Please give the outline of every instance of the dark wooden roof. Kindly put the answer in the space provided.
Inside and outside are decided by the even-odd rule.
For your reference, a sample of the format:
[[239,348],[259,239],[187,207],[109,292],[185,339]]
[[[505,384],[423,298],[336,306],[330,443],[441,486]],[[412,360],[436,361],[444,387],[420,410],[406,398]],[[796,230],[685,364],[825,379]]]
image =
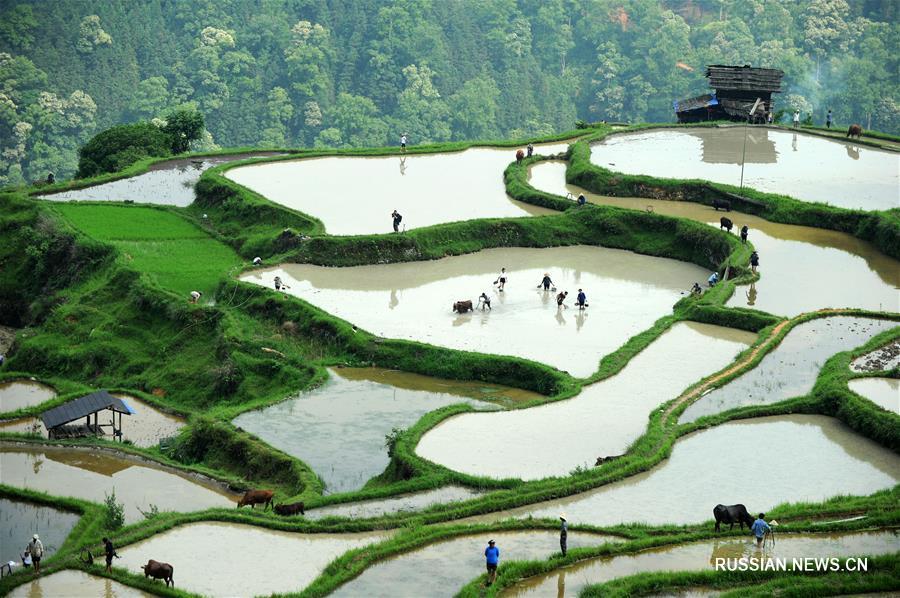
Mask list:
[[87,416],[101,410],[108,409],[129,415],[134,412],[123,400],[111,395],[105,390],[101,390],[73,400],[42,413],[41,418],[45,426],[48,430]]
[[706,72],[710,87],[720,90],[762,91],[775,92],[781,92],[781,80],[784,75],[783,71],[776,69],[755,68],[748,65],[742,66],[708,65]]

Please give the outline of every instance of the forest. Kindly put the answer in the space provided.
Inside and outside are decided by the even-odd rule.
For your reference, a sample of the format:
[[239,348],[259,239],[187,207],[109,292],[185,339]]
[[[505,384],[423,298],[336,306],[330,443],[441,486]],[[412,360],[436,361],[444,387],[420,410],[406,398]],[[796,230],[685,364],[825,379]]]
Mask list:
[[747,64],[784,70],[784,92],[776,97],[776,109],[798,110],[819,125],[830,108],[838,124],[854,123],[896,134],[900,128],[900,52],[900,3],[875,0],[233,0],[4,0],[0,5],[0,186],[17,185],[55,173],[58,178],[72,177],[78,167],[78,148],[99,131],[118,124],[147,121],[164,128],[168,114],[192,109],[203,114],[207,128],[192,149],[246,146],[362,147],[395,144],[404,132],[412,143],[536,136],[573,128],[575,121],[673,122],[672,101],[708,92],[703,70],[707,64]]

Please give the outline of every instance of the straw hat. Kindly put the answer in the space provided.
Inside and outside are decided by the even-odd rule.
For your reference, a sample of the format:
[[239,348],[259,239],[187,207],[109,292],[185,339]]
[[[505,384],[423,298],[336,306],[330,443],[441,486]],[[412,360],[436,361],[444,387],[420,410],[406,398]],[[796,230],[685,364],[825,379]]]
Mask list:
[[39,538],[38,534],[34,534],[33,537],[34,540],[39,540]]

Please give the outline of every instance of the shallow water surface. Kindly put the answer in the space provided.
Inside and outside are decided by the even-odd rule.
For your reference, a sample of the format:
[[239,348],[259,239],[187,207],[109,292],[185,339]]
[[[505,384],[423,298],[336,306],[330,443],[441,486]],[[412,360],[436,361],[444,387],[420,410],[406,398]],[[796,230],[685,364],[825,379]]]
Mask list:
[[854,392],[868,399],[884,409],[900,415],[900,380],[888,378],[863,378],[859,379],[854,379],[849,381],[849,388]]
[[193,159],[181,159],[162,162],[152,166],[148,172],[135,176],[85,188],[40,196],[43,199],[55,201],[120,201],[131,200],[137,203],[148,203],[170,205],[182,207],[190,205],[195,199],[194,187],[203,172],[214,166],[224,163],[254,157],[272,156],[277,154],[270,152],[253,152],[255,153],[226,156],[200,157]]
[[688,423],[706,415],[710,415],[738,407],[752,405],[770,404],[805,395],[811,391],[823,365],[831,356],[864,344],[871,338],[898,325],[895,321],[847,316],[835,316],[815,319],[792,328],[778,346],[767,354],[756,367],[723,386],[704,395],[685,410],[679,419],[679,423]]
[[106,495],[115,490],[117,501],[125,504],[125,523],[133,523],[144,519],[139,509],[147,511],[155,504],[161,511],[175,511],[184,512],[215,507],[234,507],[237,498],[214,483],[204,483],[201,478],[179,474],[150,462],[126,457],[107,451],[46,446],[30,447],[0,443],[0,481],[11,486],[36,490],[62,496],[69,496],[102,503]]
[[900,339],[896,339],[886,345],[859,357],[851,362],[851,370],[859,372],[887,371],[900,367]]
[[33,380],[19,379],[8,381],[0,382],[0,413],[13,411],[22,408],[38,405],[55,397],[56,393],[52,387]]
[[[492,521],[512,517],[556,517],[561,512],[567,512],[569,522],[608,525],[631,522],[654,524],[692,524],[712,520],[712,508],[717,504],[745,504],[751,513],[764,512],[783,502],[818,502],[839,494],[866,495],[895,485],[900,479],[900,457],[870,440],[856,434],[838,420],[823,416],[793,415],[742,420],[699,431],[677,441],[669,458],[648,471],[588,492],[470,519],[476,521]],[[748,483],[748,479],[764,479],[765,483]]]
[[259,411],[244,413],[234,420],[235,424],[258,436],[273,446],[306,462],[325,481],[327,493],[357,490],[370,478],[383,472],[389,462],[384,439],[394,428],[403,429],[410,427],[428,412],[451,404],[467,403],[477,408],[491,408],[495,406],[473,399],[488,398],[500,401],[532,400],[541,397],[535,393],[483,383],[445,380],[398,371],[375,368],[342,368],[330,370],[329,380],[317,389]]
[[[744,185],[761,191],[784,194],[804,201],[821,202],[849,209],[886,210],[900,206],[900,154],[800,133],[751,127],[747,133]],[[700,179],[740,186],[741,160],[745,134],[744,127],[651,130],[611,136],[592,146],[591,159],[594,163],[617,172],[680,179]]]
[[[502,172],[515,158],[516,148],[473,148],[460,152],[433,154],[412,154],[376,157],[337,156],[276,162],[236,168],[227,173],[227,177],[275,202],[316,217],[323,222],[328,233],[338,235],[392,232],[391,212],[396,209],[403,217],[401,229],[419,228],[441,223],[479,218],[529,216],[556,212],[513,200],[506,195]],[[536,153],[548,155],[566,151],[567,143],[535,146]]]
[[[622,345],[627,339],[650,326],[657,318],[670,313],[673,305],[695,280],[705,280],[705,270],[693,264],[599,247],[576,246],[539,249],[493,249],[467,255],[422,262],[339,268],[294,264],[246,273],[241,280],[272,288],[275,275],[282,277],[290,293],[375,334],[386,337],[421,341],[456,349],[517,356],[540,361],[583,377],[595,372],[601,357]],[[456,300],[476,300],[483,291],[492,299],[492,310],[458,315],[451,311]],[[567,309],[557,309],[554,292],[536,289],[546,271],[560,291],[568,290]],[[508,283],[503,293],[492,286],[502,266],[507,268]],[[589,307],[582,311],[573,306],[579,287],[585,290]]]
[[712,570],[717,559],[770,559],[781,558],[788,559],[812,557],[824,558],[890,554],[898,549],[900,539],[894,531],[835,534],[779,534],[774,545],[768,543],[765,550],[757,550],[755,540],[730,538],[719,540],[707,540],[663,548],[651,549],[632,554],[586,560],[542,576],[529,578],[503,592],[502,596],[578,596],[585,586],[645,572]]
[[682,390],[730,363],[735,355],[755,340],[755,335],[722,327],[693,323],[678,323],[632,359],[618,375],[586,387],[574,398],[527,409],[488,413],[466,413],[446,420],[425,434],[416,448],[418,455],[456,471],[495,478],[516,477],[527,480],[567,474],[578,466],[592,467],[597,457],[623,454],[631,443],[646,431],[649,414],[663,403],[677,397]]
[[153,595],[106,578],[93,576],[78,570],[63,570],[16,587],[9,595],[12,598],[153,598]]
[[0,498],[0,563],[14,562],[21,564],[20,557],[34,534],[38,534],[44,546],[45,556],[49,557],[58,551],[79,519],[80,515],[33,503]]
[[[369,567],[358,577],[338,588],[332,595],[350,597],[382,597],[386,598],[424,596],[434,597],[443,596],[452,597],[464,584],[484,571],[484,552],[488,540],[494,539],[500,551],[501,563],[517,560],[537,560],[544,559],[559,551],[559,533],[555,531],[517,531],[468,535],[431,544],[409,553],[400,554],[381,561]],[[617,537],[570,531],[568,535],[568,547],[573,548],[598,545],[607,542],[622,541]]]
[[118,393],[112,395],[125,400],[133,409],[135,413],[129,416],[122,416],[123,438],[132,441],[136,446],[147,447],[156,446],[161,439],[176,435],[185,424],[184,419],[157,409],[146,402],[134,396]]
[[425,491],[401,495],[383,499],[344,503],[312,509],[306,512],[306,518],[313,520],[331,516],[336,516],[357,519],[372,518],[387,514],[392,514],[424,510],[433,505],[463,501],[480,496],[482,492],[466,487],[450,485]]
[[560,195],[585,193],[587,200],[592,203],[638,210],[652,210],[656,213],[686,218],[720,227],[720,217],[726,216],[734,222],[733,233],[737,235],[742,225],[749,226],[749,238],[760,255],[760,280],[750,285],[739,287],[726,305],[734,307],[746,307],[789,316],[826,307],[854,307],[882,311],[900,311],[900,263],[879,251],[871,244],[844,233],[809,227],[773,223],[758,217],[737,212],[717,212],[711,207],[687,201],[673,201],[602,196],[589,193],[576,186],[565,184],[566,163],[549,161],[535,164],[530,170],[530,182],[535,188]]
[[254,596],[300,591],[319,575],[330,562],[348,550],[374,543],[390,537],[391,532],[372,532],[352,534],[307,534],[276,531],[248,525],[209,522],[184,525],[134,544],[116,548],[122,558],[114,564],[142,575],[141,568],[150,558],[173,565],[173,578],[181,589],[209,596]]

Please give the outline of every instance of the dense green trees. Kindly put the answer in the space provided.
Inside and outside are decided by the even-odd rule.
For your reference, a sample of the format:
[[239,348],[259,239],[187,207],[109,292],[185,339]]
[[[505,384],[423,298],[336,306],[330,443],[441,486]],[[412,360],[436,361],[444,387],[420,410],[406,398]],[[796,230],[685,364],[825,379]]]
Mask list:
[[414,142],[544,133],[571,127],[574,120],[672,121],[672,101],[707,91],[703,66],[714,62],[782,68],[786,73],[780,107],[801,107],[821,123],[829,107],[839,123],[852,122],[896,132],[900,120],[898,3],[867,0],[394,0],[379,2],[359,0],[105,0],[9,0],[0,5],[0,185],[42,177],[51,169],[61,177],[75,172],[77,147],[98,131],[117,124],[157,118],[181,107],[196,107],[206,116],[207,144],[345,146],[396,143],[400,132],[408,131]]

